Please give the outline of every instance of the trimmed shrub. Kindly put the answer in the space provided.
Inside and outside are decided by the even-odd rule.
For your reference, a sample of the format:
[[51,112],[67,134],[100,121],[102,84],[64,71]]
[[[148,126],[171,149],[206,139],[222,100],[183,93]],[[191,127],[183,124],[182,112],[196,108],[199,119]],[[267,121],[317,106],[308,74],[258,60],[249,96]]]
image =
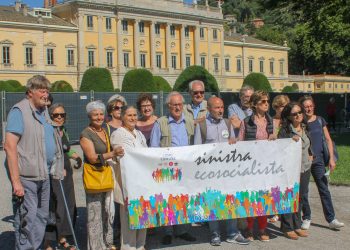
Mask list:
[[188,90],[188,83],[194,80],[200,80],[204,82],[205,86],[205,91],[210,92],[219,92],[219,88],[216,80],[214,76],[208,72],[205,68],[202,67],[197,65],[192,65],[194,66],[187,67],[178,77],[174,85],[173,89],[180,92],[187,92]]
[[293,83],[292,86],[296,92],[297,91],[299,90],[299,87],[297,83]]
[[297,90],[292,86],[285,86],[282,90],[281,92],[284,93],[288,93],[297,92]]
[[63,80],[59,80],[59,81],[54,82],[51,87],[50,91],[53,92],[72,92],[74,91],[72,86],[67,82]]
[[122,91],[118,88],[114,88],[116,89],[113,91],[117,92],[121,92]]
[[171,92],[172,90],[171,86],[170,85],[167,81],[167,80],[160,76],[153,76],[153,80],[156,86],[158,91]]
[[156,84],[155,84],[153,80],[153,76],[151,72],[145,69],[135,69],[128,71],[125,75],[122,84],[122,92],[156,92],[157,90]]
[[263,90],[268,92],[272,92],[272,89],[270,84],[267,78],[264,74],[260,73],[250,73],[250,74],[246,76],[243,82],[243,84],[242,86],[248,85],[254,88],[254,90]]
[[112,78],[109,70],[105,68],[96,68],[92,67],[94,68],[90,68],[84,72],[83,78],[81,84],[80,91],[83,92],[89,91],[93,90],[97,92],[113,92],[114,90]]
[[17,92],[15,87],[8,81],[0,81],[0,91],[13,92]]

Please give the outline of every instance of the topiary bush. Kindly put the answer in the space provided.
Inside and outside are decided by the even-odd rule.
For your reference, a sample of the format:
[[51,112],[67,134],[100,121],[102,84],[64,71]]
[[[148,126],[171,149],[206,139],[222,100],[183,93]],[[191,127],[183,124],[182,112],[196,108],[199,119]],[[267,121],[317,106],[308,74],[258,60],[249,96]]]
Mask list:
[[157,91],[171,92],[172,90],[171,86],[170,85],[167,81],[167,80],[160,76],[153,76],[153,80],[157,88]]
[[269,82],[267,78],[264,74],[260,73],[251,73],[245,77],[242,87],[246,85],[248,85],[254,88],[254,90],[263,90],[267,92],[272,92],[271,84]]
[[94,68],[90,68],[84,72],[83,78],[81,83],[80,90],[82,92],[90,91],[93,90],[97,92],[113,92],[114,90],[112,78],[109,70],[105,68],[100,68],[92,67]]
[[59,80],[59,81],[54,82],[51,87],[50,91],[53,92],[72,92],[74,91],[72,85],[67,82],[63,80]]
[[135,69],[128,71],[125,75],[122,84],[122,92],[155,92],[157,91],[157,87],[153,80],[153,76],[151,72],[145,69]]
[[7,81],[0,81],[0,91],[13,92],[17,92],[16,89],[17,91],[16,87],[11,84],[11,82]]
[[285,86],[282,90],[281,92],[284,93],[290,93],[297,92],[297,88],[296,90],[293,86]]
[[205,86],[205,91],[210,92],[219,92],[219,88],[216,80],[214,76],[208,72],[205,68],[202,67],[197,65],[192,65],[194,66],[187,67],[178,77],[174,85],[173,89],[180,92],[187,92],[188,90],[188,83],[194,80],[200,80],[204,82]]

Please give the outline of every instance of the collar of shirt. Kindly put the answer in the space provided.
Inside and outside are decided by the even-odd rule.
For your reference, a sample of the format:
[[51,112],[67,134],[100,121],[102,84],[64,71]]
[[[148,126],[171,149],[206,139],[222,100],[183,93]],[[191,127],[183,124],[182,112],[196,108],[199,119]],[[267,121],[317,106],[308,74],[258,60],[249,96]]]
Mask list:
[[208,121],[211,123],[215,124],[219,124],[223,118],[221,118],[218,120],[214,118],[210,113],[207,117]]
[[200,110],[202,107],[202,101],[199,105],[195,105],[193,102],[191,105],[192,109],[195,110]]
[[177,121],[170,115],[169,114],[168,121],[169,125],[171,123],[179,123],[177,124],[184,122],[185,122],[184,115],[182,112],[181,118]]

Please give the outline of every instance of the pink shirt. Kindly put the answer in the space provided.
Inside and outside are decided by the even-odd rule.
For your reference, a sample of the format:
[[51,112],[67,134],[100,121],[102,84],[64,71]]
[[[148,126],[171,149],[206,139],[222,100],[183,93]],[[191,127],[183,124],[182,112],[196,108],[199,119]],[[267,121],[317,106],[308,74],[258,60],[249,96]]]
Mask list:
[[[259,140],[267,140],[269,136],[267,130],[267,121],[265,117],[263,120],[264,121],[258,122],[256,120],[253,116],[255,125],[256,123],[257,128],[256,139]],[[245,140],[245,136],[244,138],[245,132],[245,128],[244,121],[242,121],[241,124],[239,133],[238,137],[240,141],[241,141]]]

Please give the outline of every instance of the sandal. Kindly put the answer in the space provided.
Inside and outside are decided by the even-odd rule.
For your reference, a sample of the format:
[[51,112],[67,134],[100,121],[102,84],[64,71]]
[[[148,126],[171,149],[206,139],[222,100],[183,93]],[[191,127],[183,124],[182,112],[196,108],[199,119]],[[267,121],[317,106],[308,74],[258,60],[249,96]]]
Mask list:
[[76,250],[76,247],[74,245],[70,245],[67,240],[67,239],[63,237],[64,238],[61,238],[58,244],[58,249],[63,250]]
[[279,217],[280,216],[276,215],[271,218],[269,220],[270,223],[275,223],[279,221]]

